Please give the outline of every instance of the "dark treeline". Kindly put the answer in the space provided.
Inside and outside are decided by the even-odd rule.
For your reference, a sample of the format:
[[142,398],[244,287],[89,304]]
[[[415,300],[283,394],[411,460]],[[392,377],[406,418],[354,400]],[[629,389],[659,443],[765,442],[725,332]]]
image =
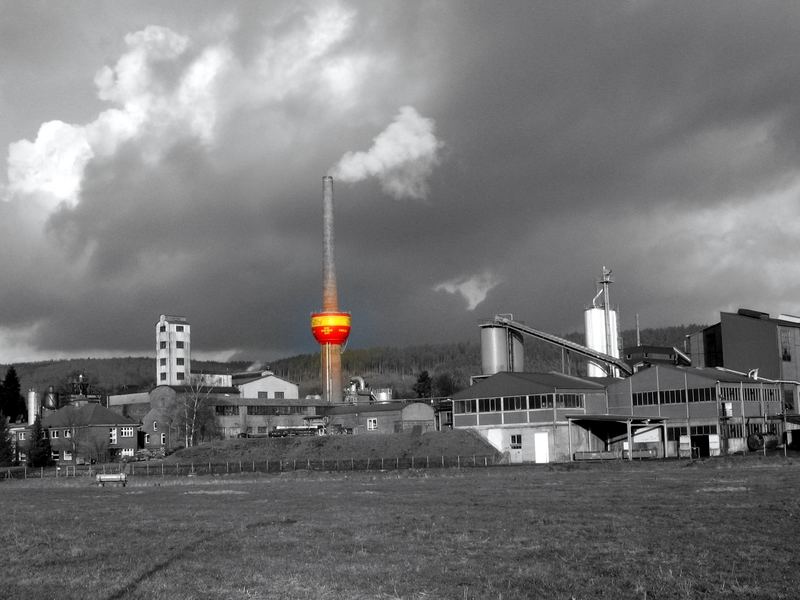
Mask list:
[[[452,391],[469,386],[470,376],[480,373],[481,363],[480,345],[477,341],[401,347],[378,347],[363,349],[348,349],[341,355],[345,385],[351,376],[360,376],[373,388],[392,388],[394,398],[416,398],[414,387],[421,373],[426,370],[434,383],[433,395],[437,395],[437,378]],[[88,383],[90,392],[101,395],[149,391],[155,384],[155,366],[153,357],[122,357],[100,359],[84,358],[14,364],[23,396],[29,388],[43,393],[51,385],[56,391],[68,393],[80,373]],[[275,374],[299,385],[301,396],[320,393],[319,370],[319,353],[312,353],[285,358],[269,362],[269,367]],[[573,374],[585,374],[585,362],[568,360],[560,349],[544,342],[525,339],[525,370],[530,371],[568,371]],[[641,330],[642,344],[684,348],[685,335],[705,327],[695,324]],[[218,362],[192,360],[192,371],[196,373],[229,373],[245,371],[252,362]],[[636,345],[636,331],[630,330],[622,332],[623,346]],[[573,333],[563,337],[578,343],[583,343],[583,333]],[[5,373],[10,365],[0,365],[0,376]]]

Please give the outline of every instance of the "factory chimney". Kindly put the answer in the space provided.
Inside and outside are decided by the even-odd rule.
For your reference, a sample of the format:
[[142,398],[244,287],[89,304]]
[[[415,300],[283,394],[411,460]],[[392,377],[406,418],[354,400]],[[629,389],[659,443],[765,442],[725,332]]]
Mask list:
[[334,258],[333,193],[333,178],[326,175],[323,179],[323,300],[322,311],[311,315],[311,327],[313,335],[320,345],[321,353],[321,370],[320,370],[323,400],[330,403],[341,403],[343,399],[343,390],[341,368],[341,348],[349,336],[351,319],[349,313],[339,311]]

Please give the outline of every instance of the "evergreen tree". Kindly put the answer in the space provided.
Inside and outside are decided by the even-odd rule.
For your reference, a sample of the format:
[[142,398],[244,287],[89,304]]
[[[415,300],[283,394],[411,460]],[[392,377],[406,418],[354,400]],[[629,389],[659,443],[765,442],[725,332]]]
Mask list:
[[0,412],[0,466],[10,466],[14,460],[14,455],[11,438],[11,433],[5,416]]
[[26,419],[26,404],[24,399],[21,395],[20,382],[14,366],[10,366],[0,387],[0,411],[10,418],[11,422],[15,422]]
[[432,381],[427,370],[423,370],[419,375],[412,389],[417,396],[417,398],[430,398],[432,391]]
[[50,439],[45,436],[45,431],[42,425],[40,416],[37,415],[33,425],[30,430],[30,440],[28,444],[28,465],[32,467],[40,467],[49,466],[52,462]]

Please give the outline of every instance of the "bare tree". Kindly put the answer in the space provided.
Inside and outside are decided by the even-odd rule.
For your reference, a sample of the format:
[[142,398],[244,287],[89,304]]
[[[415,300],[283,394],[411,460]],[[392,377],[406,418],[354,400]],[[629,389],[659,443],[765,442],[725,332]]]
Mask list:
[[201,375],[191,379],[189,384],[185,386],[185,391],[177,395],[174,417],[174,421],[183,434],[185,447],[191,447],[198,441],[198,433],[204,433],[208,429],[207,416],[210,412],[208,406],[213,387],[205,383],[206,377]]

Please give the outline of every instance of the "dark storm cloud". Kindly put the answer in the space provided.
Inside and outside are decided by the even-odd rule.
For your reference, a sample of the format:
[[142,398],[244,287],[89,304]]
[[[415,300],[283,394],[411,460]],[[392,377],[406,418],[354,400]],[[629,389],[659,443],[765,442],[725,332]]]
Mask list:
[[[307,318],[321,303],[321,177],[347,153],[364,157],[406,106],[433,127],[438,154],[417,198],[394,198],[375,176],[359,182],[336,181],[336,244],[340,305],[354,314],[351,347],[475,339],[478,320],[503,311],[556,334],[579,329],[603,264],[614,269],[613,301],[619,304],[623,328],[639,313],[645,326],[707,321],[739,304],[796,314],[794,288],[781,282],[796,280],[798,162],[800,14],[794,4],[609,2],[603,3],[356,3],[205,4],[205,13],[188,4],[146,4],[132,27],[113,11],[99,12],[107,32],[95,63],[82,56],[74,93],[61,88],[66,114],[36,113],[41,123],[58,117],[73,125],[51,129],[53,138],[10,147],[8,164],[18,166],[5,191],[3,231],[21,250],[0,272],[14,286],[2,286],[0,333],[31,355],[92,352],[150,352],[153,324],[161,313],[186,314],[193,324],[193,350],[263,359],[315,349]],[[72,199],[68,179],[41,177],[55,162],[34,162],[44,151],[80,167],[81,192]],[[103,64],[115,73],[102,89],[120,102],[93,101],[91,112],[73,110]],[[20,58],[5,54],[2,61],[20,72],[31,61],[48,74],[61,60],[45,48]],[[58,33],[58,49],[81,43],[74,26],[81,5]],[[35,187],[44,181],[64,197],[60,207]],[[152,70],[135,69],[123,56],[152,58]],[[2,98],[23,116],[22,96]],[[91,156],[75,144],[88,139]]]

